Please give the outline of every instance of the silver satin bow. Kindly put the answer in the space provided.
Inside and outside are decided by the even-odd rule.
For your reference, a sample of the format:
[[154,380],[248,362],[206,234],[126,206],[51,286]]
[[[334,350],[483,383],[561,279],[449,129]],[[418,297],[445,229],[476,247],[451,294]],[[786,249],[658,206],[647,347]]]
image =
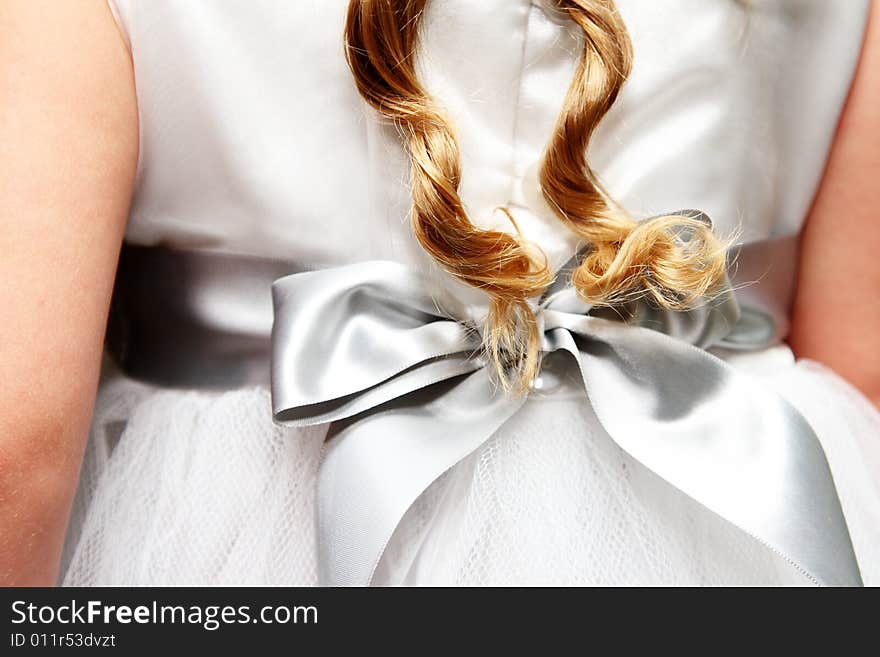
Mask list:
[[[423,277],[402,264],[381,261],[291,275],[273,283],[274,312],[272,372],[273,411],[277,422],[298,426],[333,422],[318,480],[318,528],[321,581],[331,585],[368,585],[389,540],[410,505],[441,474],[479,447],[526,402],[499,392],[489,376],[477,332],[442,309]],[[601,317],[579,299],[562,276],[538,306],[545,354],[566,353],[576,362],[590,403],[605,430],[620,447],[666,481],[770,548],[818,584],[861,585],[859,570],[824,452],[809,425],[789,403],[704,350],[714,344],[743,348],[743,335],[737,335],[738,306],[730,287],[709,304],[689,312],[663,312],[635,305],[626,323]],[[448,298],[441,307],[455,307]]]

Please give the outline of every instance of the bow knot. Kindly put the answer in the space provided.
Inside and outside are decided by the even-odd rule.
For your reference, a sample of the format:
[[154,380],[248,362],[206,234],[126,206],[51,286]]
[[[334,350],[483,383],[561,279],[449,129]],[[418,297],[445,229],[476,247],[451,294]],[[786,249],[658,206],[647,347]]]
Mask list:
[[[318,480],[318,522],[321,578],[327,584],[368,584],[389,539],[410,505],[439,476],[486,441],[529,400],[500,394],[489,377],[478,331],[446,314],[456,301],[431,292],[422,275],[395,262],[368,262],[283,277],[273,284],[274,310],[272,372],[273,411],[276,421],[299,426],[333,422]],[[574,364],[599,423],[619,446],[659,476],[767,546],[818,583],[860,584],[858,568],[832,479],[821,446],[804,418],[788,403],[705,351],[709,346],[762,347],[748,336],[763,335],[752,326],[739,335],[740,311],[729,284],[705,306],[686,312],[662,311],[637,302],[618,310],[626,321],[580,300],[563,275],[546,293],[537,307],[544,354],[559,353]]]

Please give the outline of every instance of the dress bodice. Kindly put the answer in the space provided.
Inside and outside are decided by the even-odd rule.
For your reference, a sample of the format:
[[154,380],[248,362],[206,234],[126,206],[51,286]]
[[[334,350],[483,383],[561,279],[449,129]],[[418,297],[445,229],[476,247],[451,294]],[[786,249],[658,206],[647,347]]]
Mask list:
[[[429,261],[409,232],[408,159],[394,130],[372,113],[358,96],[343,56],[342,33],[347,0],[229,0],[213,2],[110,0],[132,49],[140,114],[141,146],[136,189],[126,240],[283,258],[310,269],[372,259],[392,259],[428,269]],[[684,208],[698,208],[710,214],[720,232],[750,243],[798,233],[816,189],[858,56],[867,9],[866,0],[831,3],[820,0],[666,0],[661,3],[621,0],[617,3],[631,34],[636,54],[632,76],[591,144],[590,161],[614,197],[638,217]],[[495,208],[508,205],[525,237],[539,245],[557,267],[577,248],[576,238],[551,212],[540,194],[536,172],[581,49],[577,27],[553,10],[550,0],[431,0],[424,18],[419,63],[424,81],[452,118],[463,152],[462,196],[476,224],[510,230],[510,222]]]

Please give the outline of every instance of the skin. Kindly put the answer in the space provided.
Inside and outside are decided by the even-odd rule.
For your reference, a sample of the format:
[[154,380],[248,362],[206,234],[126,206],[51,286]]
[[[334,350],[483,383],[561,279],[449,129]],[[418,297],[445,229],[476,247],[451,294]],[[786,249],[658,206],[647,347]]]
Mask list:
[[[138,148],[137,110],[130,55],[104,0],[1,0],[0,9],[0,279],[8,283],[0,287],[0,584],[49,585],[54,583],[97,386],[104,331],[115,270],[132,191]],[[791,343],[798,355],[822,361],[857,385],[876,403],[880,404],[880,354],[876,331],[880,323],[880,220],[880,186],[874,182],[880,161],[880,12],[872,14],[865,51],[826,172],[806,227]]]
[[105,322],[135,174],[138,144],[137,113],[130,56],[105,3],[99,0],[1,0],[0,5],[0,278],[0,371],[0,584],[41,585],[54,583],[97,386]]
[[880,407],[880,186],[876,180],[880,171],[880,4],[874,2],[872,8],[861,60],[842,117],[823,180],[806,224],[802,242],[799,281],[793,312],[793,325],[789,341],[796,355],[826,364],[861,390],[876,406]]

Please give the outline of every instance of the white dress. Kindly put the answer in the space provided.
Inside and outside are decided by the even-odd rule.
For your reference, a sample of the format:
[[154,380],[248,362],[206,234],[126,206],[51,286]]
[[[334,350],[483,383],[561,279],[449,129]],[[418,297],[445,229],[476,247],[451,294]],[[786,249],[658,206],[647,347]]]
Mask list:
[[[308,270],[379,258],[404,262],[438,278],[478,313],[486,301],[439,275],[408,230],[408,160],[393,130],[369,111],[357,94],[343,57],[341,37],[347,0],[227,0],[219,2],[113,0],[112,9],[132,49],[139,105],[141,144],[136,190],[126,237],[129,243],[293,259]],[[860,51],[867,1],[781,0],[741,3],[730,0],[618,0],[636,49],[633,75],[591,145],[590,160],[615,197],[638,217],[683,208],[700,208],[712,217],[718,230],[753,246],[797,236],[815,192]],[[484,445],[437,480],[410,509],[395,533],[372,581],[377,584],[796,584],[808,581],[782,559],[643,468],[608,438],[578,390],[565,387],[534,397]],[[131,379],[107,360],[64,556],[63,584],[316,584],[315,481],[327,426],[296,430],[272,422],[268,387],[258,385],[222,391],[172,388]],[[463,154],[462,195],[476,224],[507,229],[497,206],[509,205],[520,228],[559,267],[576,251],[577,241],[547,208],[537,187],[537,168],[581,47],[576,29],[541,0],[430,0],[424,21],[419,64],[424,80],[454,121]],[[829,461],[865,584],[880,584],[880,413],[848,383],[815,362],[796,361],[784,341],[794,262],[775,262],[783,284],[757,295],[776,320],[777,344],[755,353],[721,356],[797,406],[818,434]]]

